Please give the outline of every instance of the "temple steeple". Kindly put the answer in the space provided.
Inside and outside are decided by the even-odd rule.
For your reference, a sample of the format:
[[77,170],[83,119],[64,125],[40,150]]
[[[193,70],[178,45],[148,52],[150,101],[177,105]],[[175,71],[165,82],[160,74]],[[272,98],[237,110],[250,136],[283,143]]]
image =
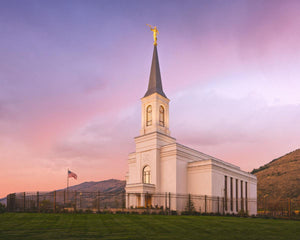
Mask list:
[[157,93],[161,95],[166,98],[167,98],[163,90],[162,85],[160,70],[158,56],[157,49],[157,45],[154,45],[153,55],[149,81],[148,88],[148,89],[144,97],[148,96],[154,93]]
[[150,75],[148,87],[147,91],[143,98],[141,99],[142,103],[142,110],[141,127],[140,134],[143,135],[156,132],[162,133],[166,135],[170,135],[169,126],[169,100],[166,96],[163,90],[162,86],[160,70],[157,49],[157,35],[158,31],[156,27],[150,29],[154,32],[154,47]]

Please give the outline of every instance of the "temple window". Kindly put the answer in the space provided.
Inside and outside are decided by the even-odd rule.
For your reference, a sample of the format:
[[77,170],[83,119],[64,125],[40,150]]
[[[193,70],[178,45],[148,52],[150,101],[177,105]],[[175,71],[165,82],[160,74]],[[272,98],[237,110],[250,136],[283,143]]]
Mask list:
[[153,106],[149,105],[146,110],[146,126],[148,126],[152,125],[152,107]]
[[161,126],[165,126],[165,116],[164,111],[165,113],[164,108],[163,106],[160,106],[159,113],[159,125]]
[[143,183],[149,184],[150,183],[151,173],[150,168],[148,165],[144,167],[143,170]]

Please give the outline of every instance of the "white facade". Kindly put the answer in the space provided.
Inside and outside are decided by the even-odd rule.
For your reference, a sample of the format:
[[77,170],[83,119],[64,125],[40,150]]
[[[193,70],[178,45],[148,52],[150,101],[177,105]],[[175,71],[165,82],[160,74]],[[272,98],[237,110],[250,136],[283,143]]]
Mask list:
[[195,210],[211,212],[222,212],[220,208],[227,213],[236,213],[242,210],[247,210],[249,214],[256,214],[257,180],[255,176],[242,170],[236,166],[177,143],[175,139],[170,136],[169,125],[169,100],[164,95],[160,81],[155,87],[160,89],[154,89],[149,95],[149,88],[160,80],[160,72],[156,73],[159,78],[152,78],[152,71],[159,71],[159,67],[153,70],[153,64],[158,65],[157,51],[153,56],[151,72],[149,83],[148,91],[142,100],[141,117],[141,125],[140,136],[135,138],[136,152],[129,154],[128,165],[129,170],[126,176],[126,191],[127,195],[126,202],[126,207],[168,207],[172,210],[183,211],[186,205],[186,197],[180,197],[189,194],[197,196],[194,199]]

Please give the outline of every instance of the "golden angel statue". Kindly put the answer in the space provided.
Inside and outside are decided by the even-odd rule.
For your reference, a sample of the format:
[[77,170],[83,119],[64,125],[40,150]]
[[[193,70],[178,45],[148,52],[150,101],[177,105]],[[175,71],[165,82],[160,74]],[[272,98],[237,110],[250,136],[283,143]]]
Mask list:
[[154,44],[155,45],[157,45],[157,36],[159,33],[159,32],[156,26],[154,26],[154,27],[148,24],[145,24],[151,28],[149,29],[153,32]]

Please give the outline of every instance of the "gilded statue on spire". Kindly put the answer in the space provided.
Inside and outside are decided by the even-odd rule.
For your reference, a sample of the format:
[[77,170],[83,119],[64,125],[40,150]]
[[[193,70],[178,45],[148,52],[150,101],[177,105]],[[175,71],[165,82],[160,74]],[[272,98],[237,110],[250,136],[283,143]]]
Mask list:
[[150,29],[153,33],[154,43],[155,47],[157,44],[157,36],[159,33],[157,28],[155,25],[154,27],[148,24],[145,24],[150,27]]

